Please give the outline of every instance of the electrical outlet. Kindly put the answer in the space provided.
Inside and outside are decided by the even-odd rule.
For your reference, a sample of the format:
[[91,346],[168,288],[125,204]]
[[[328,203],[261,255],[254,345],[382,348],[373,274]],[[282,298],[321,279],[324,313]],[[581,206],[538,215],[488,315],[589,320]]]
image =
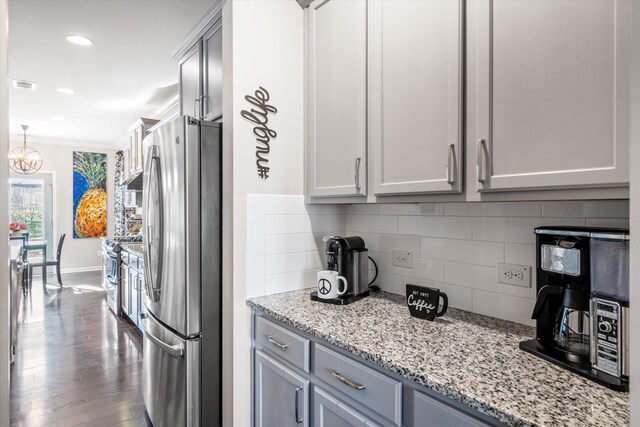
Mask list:
[[531,267],[527,266],[508,264],[502,263],[498,263],[497,274],[499,283],[507,284],[525,287],[531,287]]
[[392,253],[392,257],[393,265],[395,266],[407,268],[413,268],[413,253],[409,251],[395,251],[395,249]]
[[97,256],[100,257],[102,256],[102,251],[100,250],[98,251],[97,252]]

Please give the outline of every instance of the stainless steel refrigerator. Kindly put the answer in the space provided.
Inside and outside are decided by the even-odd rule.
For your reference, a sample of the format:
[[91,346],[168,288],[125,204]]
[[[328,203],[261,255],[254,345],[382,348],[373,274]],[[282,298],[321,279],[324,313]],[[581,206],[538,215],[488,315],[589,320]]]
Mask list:
[[143,240],[145,247],[145,308],[143,356],[143,394],[148,415],[155,427],[172,426],[219,426],[221,422],[221,215],[221,154],[222,124],[199,121],[185,115],[159,127],[144,139],[144,174],[143,203],[144,211]]

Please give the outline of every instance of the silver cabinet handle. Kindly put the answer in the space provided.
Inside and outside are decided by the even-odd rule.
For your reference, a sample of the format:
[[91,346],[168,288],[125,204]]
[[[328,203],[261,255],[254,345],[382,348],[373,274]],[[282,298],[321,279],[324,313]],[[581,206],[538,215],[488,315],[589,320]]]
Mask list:
[[451,185],[455,184],[454,158],[454,149],[455,151],[454,143],[450,143],[448,146],[448,154],[446,170],[446,175],[447,183]]
[[206,104],[204,101],[206,97],[206,95],[201,95],[199,98],[200,110],[199,115],[200,113],[199,119],[202,120],[205,115]]
[[267,340],[274,345],[279,348],[284,350],[288,348],[288,345],[286,344],[281,343],[276,340],[271,336],[267,336]]
[[150,333],[146,329],[144,334],[151,342],[170,355],[174,357],[182,357],[184,353],[184,348],[178,345],[170,345],[164,342]]
[[333,371],[332,375],[339,381],[344,384],[354,389],[359,390],[364,390],[366,387],[363,385],[353,382],[350,380],[341,375],[338,371]]
[[476,178],[479,183],[484,183],[485,181],[483,176],[482,159],[483,152],[485,147],[486,141],[485,139],[479,139],[477,142],[477,151],[476,174]]
[[295,403],[294,401],[295,409],[295,415],[296,423],[299,424],[303,422],[303,418],[302,420],[299,415],[300,410],[299,412],[300,392],[304,389],[301,387],[297,387],[295,393]]
[[360,156],[355,159],[355,173],[354,178],[355,182],[355,186],[357,193],[360,193],[360,181],[359,172],[361,160]]
[[[193,113],[193,117],[196,119],[199,119],[199,115],[195,113],[201,108],[200,103],[200,101],[201,97],[194,99]],[[198,106],[198,110],[197,111],[196,106]]]

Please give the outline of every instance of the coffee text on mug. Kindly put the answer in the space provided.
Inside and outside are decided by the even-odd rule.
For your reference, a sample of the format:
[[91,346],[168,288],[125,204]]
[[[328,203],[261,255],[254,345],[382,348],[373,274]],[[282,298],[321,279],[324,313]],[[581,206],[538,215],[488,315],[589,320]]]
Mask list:
[[435,308],[432,304],[429,304],[425,301],[421,299],[414,299],[413,294],[408,296],[407,303],[410,306],[415,306],[418,311],[422,311],[423,307],[428,312],[429,312]]

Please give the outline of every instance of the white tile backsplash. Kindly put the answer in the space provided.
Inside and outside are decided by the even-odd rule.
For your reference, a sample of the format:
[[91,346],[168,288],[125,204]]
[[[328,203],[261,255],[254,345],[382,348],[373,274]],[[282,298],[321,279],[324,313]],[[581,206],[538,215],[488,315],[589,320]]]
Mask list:
[[[407,283],[436,287],[448,293],[450,306],[531,325],[531,314],[535,297],[535,242],[534,227],[548,225],[628,227],[629,205],[627,201],[562,201],[555,202],[446,203],[431,203],[412,205],[380,205],[376,208],[350,207],[346,209],[346,235],[360,235],[371,250],[371,255],[378,263],[385,283],[384,290],[397,289],[397,293],[404,294]],[[532,268],[531,287],[525,287],[498,283],[497,265],[502,262],[528,266]],[[414,268],[403,268],[392,265],[392,250],[412,251],[414,255]],[[398,233],[393,233],[382,227],[380,221],[392,221],[387,218],[398,218]],[[376,220],[374,212],[377,208],[381,219]]]
[[348,230],[352,230],[355,232],[370,232],[377,233],[398,234],[398,216],[376,215],[366,215],[354,214],[352,215],[347,215],[346,226]]
[[470,240],[472,237],[472,218],[465,217],[443,216],[420,216],[417,221],[416,231],[419,236],[443,238],[463,239]]
[[421,238],[421,257],[423,258],[447,261],[453,261],[472,264],[493,266],[500,262],[504,262],[504,243],[492,242],[483,242],[468,240],[438,239],[431,238]]
[[[378,264],[379,272],[376,284],[388,292],[403,294],[408,283],[439,288],[448,294],[450,306],[521,323],[533,324],[530,318],[535,298],[535,227],[546,225],[566,225],[628,227],[629,201],[569,201],[547,202],[378,204],[360,205],[322,205],[304,206],[304,196],[248,195],[248,254],[247,271],[249,297],[311,287],[315,284],[315,274],[324,264],[322,237],[329,234],[358,235],[364,239],[370,255]],[[532,270],[531,288],[497,283],[497,265],[501,262],[530,266]],[[391,254],[393,250],[413,252],[413,269],[393,266]],[[375,274],[370,264],[370,278]]]
[[324,262],[322,258],[322,237],[327,234],[344,233],[346,225],[345,207],[328,205],[309,206],[305,205],[303,196],[264,195],[249,195],[247,199],[247,281],[247,296],[252,297],[312,287],[315,283],[316,272],[321,269]]

